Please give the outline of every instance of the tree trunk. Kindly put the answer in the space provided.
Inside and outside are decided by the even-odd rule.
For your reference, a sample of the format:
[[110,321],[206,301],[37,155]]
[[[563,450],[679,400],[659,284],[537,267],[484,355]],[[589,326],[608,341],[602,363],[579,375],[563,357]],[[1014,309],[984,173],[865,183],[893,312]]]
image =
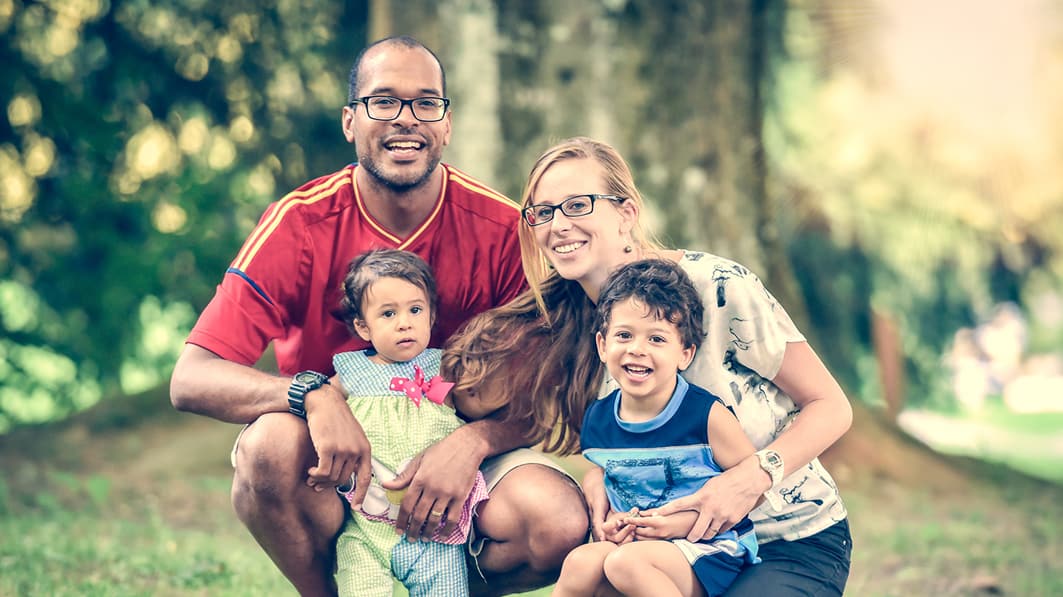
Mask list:
[[504,151],[499,114],[500,95],[499,42],[496,7],[491,0],[451,0],[441,5],[440,22],[442,30],[450,33],[445,44],[439,51],[447,70],[447,94],[451,99],[453,126],[451,143],[447,150],[445,160],[493,186],[497,184],[497,157]]
[[872,313],[872,342],[878,365],[881,388],[886,407],[886,415],[894,422],[903,408],[905,395],[904,354],[899,330],[895,319],[888,314],[873,308]]

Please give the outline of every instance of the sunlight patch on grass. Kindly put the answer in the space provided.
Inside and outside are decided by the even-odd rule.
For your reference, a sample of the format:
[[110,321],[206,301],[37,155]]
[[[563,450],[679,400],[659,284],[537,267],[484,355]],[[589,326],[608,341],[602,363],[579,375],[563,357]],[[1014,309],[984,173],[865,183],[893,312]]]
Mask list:
[[1014,413],[1002,408],[991,407],[977,415],[965,416],[921,410],[906,410],[898,417],[898,424],[908,433],[939,452],[967,456],[1004,464],[1031,475],[1051,481],[1063,482],[1063,413],[1040,413],[1034,414]]

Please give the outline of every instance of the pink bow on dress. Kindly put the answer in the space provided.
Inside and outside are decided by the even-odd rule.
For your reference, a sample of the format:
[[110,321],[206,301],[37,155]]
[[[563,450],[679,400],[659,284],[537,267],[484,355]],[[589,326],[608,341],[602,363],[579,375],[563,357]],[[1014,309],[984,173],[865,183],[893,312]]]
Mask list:
[[422,398],[426,398],[430,401],[437,404],[443,404],[445,398],[450,389],[456,384],[444,381],[439,375],[435,376],[429,380],[425,381],[423,370],[418,366],[414,364],[414,379],[410,379],[399,377],[392,378],[390,385],[391,390],[404,392],[419,408]]

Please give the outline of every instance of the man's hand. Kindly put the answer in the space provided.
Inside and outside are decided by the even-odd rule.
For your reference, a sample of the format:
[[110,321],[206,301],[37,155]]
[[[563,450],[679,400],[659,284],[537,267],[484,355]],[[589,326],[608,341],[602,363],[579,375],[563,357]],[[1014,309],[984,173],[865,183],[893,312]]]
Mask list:
[[358,508],[364,499],[369,486],[371,474],[371,447],[361,426],[352,413],[339,391],[330,385],[326,385],[309,393],[306,403],[307,424],[311,440],[318,457],[317,465],[309,467],[307,483],[317,491],[323,491],[348,482],[353,474],[357,475],[351,503],[353,508]]
[[388,490],[407,489],[400,505],[396,530],[400,534],[405,533],[409,541],[417,541],[423,535],[445,537],[451,534],[459,521],[462,509],[476,479],[476,475],[483,460],[481,444],[473,434],[465,432],[467,425],[457,430],[430,447],[411,461],[398,477],[381,485]]
[[719,533],[729,530],[750,512],[757,504],[763,493],[770,488],[770,478],[759,466],[755,456],[750,456],[732,468],[709,480],[695,493],[672,501],[658,509],[658,515],[667,516],[686,510],[696,511],[698,516],[686,537],[691,542],[713,537]]
[[594,466],[585,473],[582,486],[589,509],[592,534],[592,538],[597,541],[606,540],[605,533],[603,526],[610,511],[610,507],[604,484],[604,469]]

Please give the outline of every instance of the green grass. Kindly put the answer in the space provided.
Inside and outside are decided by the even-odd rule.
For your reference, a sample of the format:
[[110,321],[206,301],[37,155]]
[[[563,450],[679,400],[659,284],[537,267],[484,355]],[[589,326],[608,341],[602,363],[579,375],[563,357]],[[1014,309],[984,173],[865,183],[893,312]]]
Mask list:
[[[989,461],[1001,463],[1033,476],[1057,482],[1063,482],[1063,413],[1016,413],[1007,409],[999,399],[987,400],[983,409],[977,413],[928,413],[940,421],[940,430],[921,437],[936,450],[946,453],[968,456]],[[968,441],[954,441],[945,432],[954,425],[980,430],[981,441],[973,445]]]
[[[70,439],[48,438],[45,445],[54,447],[54,453],[39,457],[43,449],[0,444],[0,597],[31,595],[80,596],[239,596],[294,595],[294,591],[233,515],[228,497],[230,474],[226,459],[235,429],[199,419],[195,425],[170,421],[124,430],[110,430],[97,436],[72,433]],[[839,477],[854,533],[854,561],[847,594],[862,597],[914,595],[967,596],[998,594],[1027,597],[1063,595],[1063,487],[993,470],[950,491],[900,485],[888,479],[863,476],[849,463],[850,473]],[[544,597],[548,589],[527,594]]]
[[[113,483],[109,475],[72,473],[47,465],[31,472],[25,464],[0,475],[0,597],[32,595],[122,597],[199,595],[225,597],[296,595],[294,590],[235,517],[228,503],[230,477],[223,467],[178,480],[157,477],[156,481],[120,479]],[[526,594],[538,597],[550,594],[547,589]],[[396,585],[395,596],[407,595],[401,585]]]
[[94,508],[59,510],[44,508],[5,518],[0,524],[0,536],[6,537],[0,545],[0,595],[107,596],[191,595],[267,595],[290,594],[292,589],[260,550],[249,548],[249,537],[240,535],[229,523],[214,530],[178,527],[166,522],[159,512],[148,509],[119,516]]
[[868,491],[847,491],[846,496],[854,529],[854,563],[847,594],[863,596],[926,595],[983,595],[1050,596],[1063,595],[1063,509],[1058,488],[1045,493],[1043,485],[1025,483],[1000,491],[982,491],[943,500],[929,494],[883,483]]
[[1025,413],[1017,413],[1008,409],[1000,399],[988,399],[982,410],[976,414],[968,415],[968,418],[1005,429],[1038,435],[1063,434],[1063,412]]
[[[132,493],[111,492],[98,502],[90,496],[91,477],[69,477],[52,473],[38,492],[5,492],[0,530],[0,595],[113,596],[193,595],[228,596],[290,595],[294,592],[226,507],[227,479],[207,476],[171,484],[171,495],[161,486],[155,491]],[[854,563],[848,594],[863,596],[921,595],[978,595],[977,585],[994,586],[1008,595],[1063,595],[1063,502],[1059,488],[1045,493],[1043,485],[1016,485],[1000,491],[987,491],[941,499],[921,491],[871,481],[845,491],[854,533]],[[205,508],[198,514],[171,511],[176,499],[194,498]],[[528,594],[545,597],[547,589]]]

